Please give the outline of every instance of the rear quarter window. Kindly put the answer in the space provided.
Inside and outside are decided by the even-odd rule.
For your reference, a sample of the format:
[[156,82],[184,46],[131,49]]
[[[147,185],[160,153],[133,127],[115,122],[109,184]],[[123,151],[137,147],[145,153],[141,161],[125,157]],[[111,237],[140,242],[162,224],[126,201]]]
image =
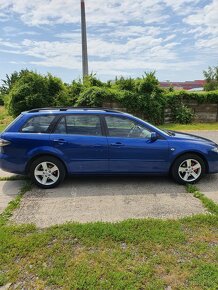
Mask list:
[[24,125],[21,129],[21,132],[26,133],[47,133],[50,126],[55,117],[56,116],[48,115],[46,116],[39,116],[31,117]]

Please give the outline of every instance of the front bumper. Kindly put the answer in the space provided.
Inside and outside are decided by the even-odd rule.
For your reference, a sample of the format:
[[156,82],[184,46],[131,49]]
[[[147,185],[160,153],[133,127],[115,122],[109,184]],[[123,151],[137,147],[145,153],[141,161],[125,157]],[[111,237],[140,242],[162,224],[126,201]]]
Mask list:
[[212,151],[210,151],[208,155],[207,161],[208,163],[208,173],[218,173],[218,153],[216,153]]

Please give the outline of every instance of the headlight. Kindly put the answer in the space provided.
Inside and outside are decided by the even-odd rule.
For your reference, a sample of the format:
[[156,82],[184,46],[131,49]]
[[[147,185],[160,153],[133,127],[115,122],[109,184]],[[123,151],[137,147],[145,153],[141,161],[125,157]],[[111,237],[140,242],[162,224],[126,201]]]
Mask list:
[[210,150],[213,151],[213,152],[218,153],[218,147],[215,147]]

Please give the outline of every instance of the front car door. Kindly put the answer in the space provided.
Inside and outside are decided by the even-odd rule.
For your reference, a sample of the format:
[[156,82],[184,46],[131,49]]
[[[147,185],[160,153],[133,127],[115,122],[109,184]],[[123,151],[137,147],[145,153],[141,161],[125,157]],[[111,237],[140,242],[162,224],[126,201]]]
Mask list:
[[163,138],[160,135],[156,141],[150,141],[151,132],[145,126],[138,122],[127,117],[122,117],[107,115],[109,116],[105,116],[105,120],[108,138],[109,152],[109,167],[111,172],[130,173],[163,173],[168,171],[169,153],[168,141]]
[[102,132],[102,122],[100,116],[92,114],[65,114],[59,121],[51,137],[55,147],[62,152],[67,163],[70,169],[70,173],[93,173],[108,172],[109,168],[108,161],[108,145],[106,136]]

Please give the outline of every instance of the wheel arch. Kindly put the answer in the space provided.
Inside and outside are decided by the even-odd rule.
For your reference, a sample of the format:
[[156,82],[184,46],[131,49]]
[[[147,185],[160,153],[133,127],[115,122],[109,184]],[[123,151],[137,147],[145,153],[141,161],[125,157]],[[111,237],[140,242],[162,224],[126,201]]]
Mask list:
[[205,170],[206,172],[204,173],[208,173],[209,171],[209,165],[207,160],[204,155],[198,152],[194,151],[186,151],[188,152],[184,152],[180,154],[179,154],[176,156],[175,157],[170,167],[169,172],[170,173],[171,173],[173,165],[174,165],[175,161],[179,158],[184,155],[191,154],[196,155],[201,158],[204,162],[205,166]]
[[35,160],[44,156],[48,156],[58,159],[63,165],[66,171],[66,174],[70,174],[69,173],[68,169],[64,161],[59,157],[54,154],[48,153],[49,154],[45,153],[41,153],[43,154],[38,154],[32,157],[27,163],[25,170],[26,174],[29,175],[30,167],[33,161],[35,161]]

